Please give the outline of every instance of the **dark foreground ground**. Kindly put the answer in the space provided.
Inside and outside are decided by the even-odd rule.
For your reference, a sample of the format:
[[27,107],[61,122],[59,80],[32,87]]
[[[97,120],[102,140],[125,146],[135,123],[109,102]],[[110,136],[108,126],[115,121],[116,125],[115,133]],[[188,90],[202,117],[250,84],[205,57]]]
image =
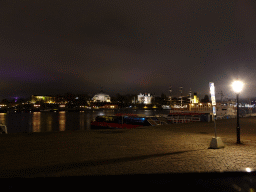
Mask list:
[[240,118],[241,134],[241,145],[236,144],[236,119],[224,120],[217,121],[217,136],[221,137],[226,147],[219,149],[209,149],[211,139],[214,135],[214,124],[201,122],[186,124],[167,125],[141,128],[130,130],[101,130],[89,131],[59,132],[20,134],[14,134],[0,135],[0,152],[1,158],[0,165],[0,177],[56,177],[69,176],[110,175],[145,174],[174,173],[192,173],[234,171],[243,171],[247,168],[256,169],[256,117]]

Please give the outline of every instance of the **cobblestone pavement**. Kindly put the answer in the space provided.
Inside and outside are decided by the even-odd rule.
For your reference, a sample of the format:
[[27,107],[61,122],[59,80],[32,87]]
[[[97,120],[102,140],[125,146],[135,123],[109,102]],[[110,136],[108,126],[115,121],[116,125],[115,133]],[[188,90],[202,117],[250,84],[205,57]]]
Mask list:
[[209,149],[210,142],[214,134],[214,128],[213,123],[205,123],[201,122],[186,124],[167,125],[141,128],[130,130],[107,130],[46,133],[18,134],[0,135],[0,142],[1,146],[0,153],[3,158],[1,164],[0,177],[27,177],[54,176],[103,175],[138,174],[152,173],[187,172],[204,172],[243,171],[247,168],[256,169],[256,118],[251,117],[249,118],[242,118],[240,122],[241,128],[241,140],[242,144],[236,144],[236,120],[234,119],[217,121],[217,136],[220,136],[226,147],[219,149]]

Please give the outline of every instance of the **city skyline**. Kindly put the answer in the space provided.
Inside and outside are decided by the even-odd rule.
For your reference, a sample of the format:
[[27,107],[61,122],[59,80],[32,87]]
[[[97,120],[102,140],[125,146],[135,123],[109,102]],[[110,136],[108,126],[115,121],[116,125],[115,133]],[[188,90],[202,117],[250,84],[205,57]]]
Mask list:
[[[59,98],[60,99],[64,101],[69,101],[79,99],[85,99],[88,101],[92,101],[93,103],[94,97],[99,93],[93,94],[83,94],[75,93],[67,92],[69,93],[61,94],[41,95],[31,95],[27,97],[19,97],[5,98],[0,100],[0,104],[5,102],[7,101],[12,103],[28,101],[32,101],[34,96],[35,97],[50,97],[54,98],[54,100]],[[139,96],[144,95],[150,94],[150,97],[152,97],[152,101],[156,98],[165,98],[165,102],[170,102],[170,96],[163,93],[159,94],[152,94],[148,93],[142,94],[120,94],[118,93],[114,95],[109,95],[111,100],[112,99],[118,100],[120,96],[126,99],[131,97],[132,98],[128,101],[132,103],[134,102],[134,96],[136,101],[139,101]],[[195,94],[197,98],[199,103],[202,102],[207,102],[203,100],[205,100],[205,96],[207,96],[209,100],[208,102],[211,102],[211,96],[208,94],[202,96],[198,96],[196,92],[192,94],[191,95],[187,94],[182,95],[183,101],[187,103],[190,99],[195,100],[194,96]],[[254,105],[256,101],[256,97],[250,97],[246,98],[241,98],[241,102],[246,103],[254,103]],[[218,103],[219,102],[223,102],[223,103],[231,101],[235,102],[235,99],[222,96],[222,99],[221,97],[216,99]],[[180,102],[180,95],[172,95],[171,98],[176,102]]]
[[0,56],[0,99],[19,97],[26,98],[33,94],[50,95],[63,94],[67,92],[97,94],[103,86],[103,91],[113,96],[118,93],[122,95],[145,93],[169,95],[169,86],[172,86],[172,95],[179,96],[179,87],[183,86],[183,94],[187,95],[190,89],[201,97],[209,93],[209,82],[214,82],[216,89],[216,98],[221,99],[220,92],[229,98],[236,98],[231,86],[234,80],[238,78],[246,84],[240,95],[241,98],[252,98],[256,96],[255,58],[256,46],[256,36],[254,24],[256,20],[256,2],[248,1],[236,1],[224,0],[220,2],[204,1],[197,3],[193,1],[168,1],[160,2],[155,0],[149,1],[107,1],[93,0],[72,2],[63,0],[59,2],[46,0],[46,1],[29,1],[8,1],[2,4],[0,13],[3,19],[0,21],[2,28],[0,32],[1,51]]

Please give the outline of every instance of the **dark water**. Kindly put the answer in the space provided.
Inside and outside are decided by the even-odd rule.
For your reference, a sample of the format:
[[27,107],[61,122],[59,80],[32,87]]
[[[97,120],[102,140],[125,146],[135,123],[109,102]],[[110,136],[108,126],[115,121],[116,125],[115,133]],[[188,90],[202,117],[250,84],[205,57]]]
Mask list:
[[26,112],[16,113],[12,112],[4,113],[0,113],[0,123],[7,125],[8,133],[33,132],[54,132],[58,131],[81,130],[90,130],[90,123],[96,116],[101,115],[113,115],[117,113],[124,113],[143,114],[146,116],[153,116],[159,114],[168,114],[170,110],[140,110],[125,109],[121,110],[101,110],[78,112],[67,112],[63,111],[59,112],[34,112],[30,113]]

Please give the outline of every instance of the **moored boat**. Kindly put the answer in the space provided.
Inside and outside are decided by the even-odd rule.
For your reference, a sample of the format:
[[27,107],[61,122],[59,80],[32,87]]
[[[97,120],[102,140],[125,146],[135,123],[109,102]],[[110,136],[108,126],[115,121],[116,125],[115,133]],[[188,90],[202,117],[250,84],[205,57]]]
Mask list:
[[91,122],[91,129],[130,129],[144,126],[148,126],[152,125],[148,122],[146,117],[139,117],[138,115],[132,114],[115,114],[117,115],[109,116],[97,116],[94,121]]

